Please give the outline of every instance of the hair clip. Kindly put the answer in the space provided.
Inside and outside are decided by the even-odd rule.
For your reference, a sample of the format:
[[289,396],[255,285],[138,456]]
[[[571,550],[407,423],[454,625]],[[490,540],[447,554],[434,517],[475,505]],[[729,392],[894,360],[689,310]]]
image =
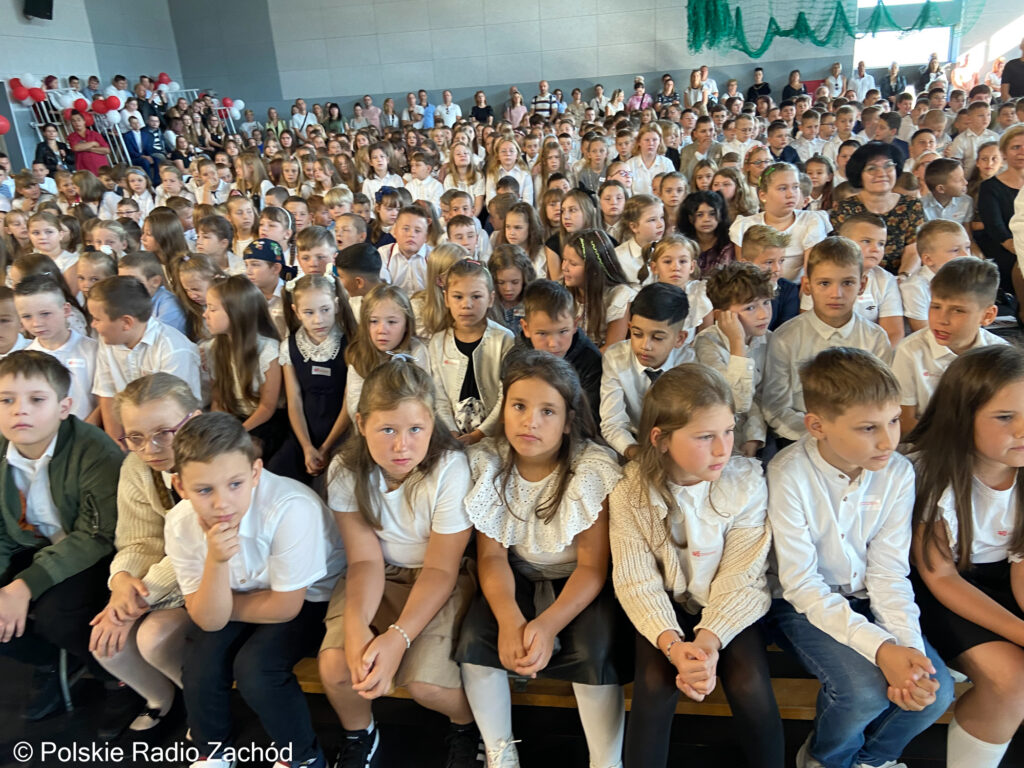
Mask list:
[[382,202],[383,196],[388,195],[390,196],[398,194],[395,188],[391,186],[385,185],[380,188],[375,194],[375,201],[378,205]]
[[[113,256],[114,252],[112,248],[108,245],[102,245],[95,249],[109,256]],[[188,261],[188,256],[185,256],[184,259]]]
[[413,356],[406,353],[398,352],[394,352],[389,350],[385,352],[391,359],[394,363],[398,361],[402,362],[415,364],[415,359]]
[[462,260],[465,261],[463,262],[470,264],[478,266],[482,266],[482,263],[478,260],[467,258]]

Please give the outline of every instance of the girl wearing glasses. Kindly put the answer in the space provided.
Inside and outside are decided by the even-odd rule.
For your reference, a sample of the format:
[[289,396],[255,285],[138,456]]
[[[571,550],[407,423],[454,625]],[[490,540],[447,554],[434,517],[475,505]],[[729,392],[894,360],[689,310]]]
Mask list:
[[[173,436],[191,417],[200,413],[200,404],[186,382],[171,374],[160,372],[132,381],[116,397],[114,407],[119,422],[123,424],[122,446],[129,452],[121,468],[118,490],[118,518],[115,536],[116,553],[110,567],[111,596],[107,605],[92,621],[90,650],[102,666],[145,699],[144,707],[127,727],[136,732],[154,729],[169,713],[182,684],[181,673],[185,630],[188,620],[174,571],[164,551],[164,523],[166,514],[179,500],[169,480],[174,463]],[[99,733],[101,738],[117,738],[123,725],[114,732]]]

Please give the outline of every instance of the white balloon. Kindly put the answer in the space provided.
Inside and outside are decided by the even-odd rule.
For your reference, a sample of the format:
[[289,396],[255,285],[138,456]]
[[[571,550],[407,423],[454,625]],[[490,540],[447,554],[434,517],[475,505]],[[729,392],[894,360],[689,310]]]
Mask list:
[[233,120],[239,120],[242,116],[240,111],[236,108],[232,108],[230,111],[230,115]]
[[180,84],[176,81],[171,81],[168,85],[169,91],[176,92],[181,90]]
[[64,94],[61,98],[61,104],[62,108],[73,109],[74,103],[78,98],[82,98],[81,94],[73,93]]
[[245,109],[245,103],[242,99],[238,99],[234,101],[234,105],[235,109],[241,111]]
[[25,73],[20,76],[20,79],[24,87],[29,88],[40,87],[42,83],[40,78],[30,73]]
[[21,102],[23,106],[28,107],[32,107],[36,102],[30,97],[27,98]]
[[110,124],[115,126],[120,124],[122,120],[122,116],[120,112],[116,110],[111,110],[106,113],[105,117]]
[[157,90],[161,92],[166,92],[170,89],[169,88],[168,84],[160,84],[157,86]]

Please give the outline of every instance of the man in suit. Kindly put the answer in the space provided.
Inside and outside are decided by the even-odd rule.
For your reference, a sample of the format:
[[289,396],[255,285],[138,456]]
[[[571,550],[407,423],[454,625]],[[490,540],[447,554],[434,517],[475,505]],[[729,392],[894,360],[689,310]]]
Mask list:
[[720,163],[722,154],[722,145],[714,141],[715,129],[712,118],[706,115],[702,115],[697,120],[691,135],[692,142],[680,150],[679,170],[690,180],[694,169],[699,160],[708,159],[717,165]]
[[142,146],[144,155],[150,158],[152,169],[150,175],[155,185],[159,183],[159,165],[168,162],[169,149],[160,125],[160,118],[155,114],[151,114],[146,118],[147,126],[141,130]]
[[146,151],[140,121],[136,116],[130,116],[129,121],[129,130],[124,132],[122,136],[132,164],[141,168],[152,178],[154,170],[153,158]]

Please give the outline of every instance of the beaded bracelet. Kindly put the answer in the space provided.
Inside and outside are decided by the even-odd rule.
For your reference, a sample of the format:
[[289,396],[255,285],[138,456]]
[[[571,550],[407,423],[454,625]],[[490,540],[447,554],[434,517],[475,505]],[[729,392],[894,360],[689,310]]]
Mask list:
[[407,633],[396,623],[391,623],[388,628],[390,630],[392,629],[397,631],[404,639],[406,644],[406,651],[411,647],[411,640]]

